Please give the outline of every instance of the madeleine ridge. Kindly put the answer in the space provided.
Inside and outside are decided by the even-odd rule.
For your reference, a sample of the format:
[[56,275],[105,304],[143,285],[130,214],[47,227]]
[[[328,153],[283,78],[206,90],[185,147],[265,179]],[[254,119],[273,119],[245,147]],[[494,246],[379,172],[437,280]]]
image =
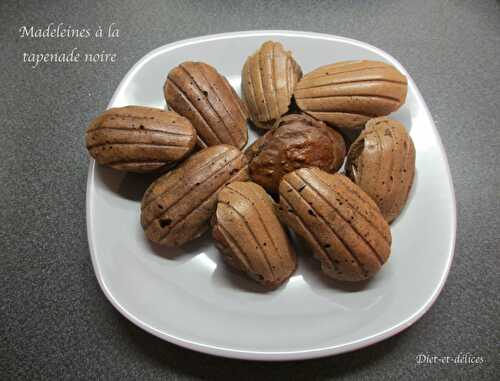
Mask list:
[[215,243],[228,264],[245,273],[268,289],[274,289],[288,279],[296,269],[297,261],[292,247],[289,242],[284,229],[275,213],[274,202],[262,187],[252,182],[233,182],[222,189],[218,195],[218,201],[212,233]]
[[391,234],[389,226],[383,217],[374,201],[355,184],[345,176],[340,174],[329,174],[317,168],[302,168],[286,175],[281,181],[279,190],[280,198],[280,211],[282,220],[299,235],[305,239],[311,247],[316,258],[320,261],[323,272],[332,278],[345,281],[361,281],[370,278],[376,274],[389,257],[391,244]]
[[302,75],[302,71],[300,67],[293,57],[290,51],[285,51],[281,43],[272,41],[268,41],[263,43],[255,53],[247,58],[242,71],[242,90],[243,98],[248,108],[250,117],[253,123],[259,128],[270,129],[277,120],[288,111],[295,86]]
[[192,156],[174,170],[162,176],[152,183],[146,191],[143,197],[141,207],[141,223],[146,235],[151,241],[168,246],[180,246],[198,237],[209,228],[209,221],[215,211],[218,191],[225,185],[238,180],[247,180],[247,161],[243,153],[233,146],[225,145],[216,145],[202,150]]
[[349,151],[346,163],[346,175],[366,192],[377,204],[385,218],[388,222],[392,222],[400,213],[407,201],[413,182],[415,174],[415,150],[413,142],[402,123],[391,119],[382,117],[369,120],[361,134],[352,145]]
[[381,61],[365,61],[346,61],[320,67],[307,74],[300,80],[295,89],[294,94],[297,105],[303,111],[338,128],[349,129],[361,128],[371,118],[387,115],[399,109],[405,102],[407,91],[407,78],[393,66]]
[[205,63],[188,61],[181,64],[170,71],[164,86],[164,94],[168,107],[189,119],[197,131],[198,135],[198,142],[201,147],[205,147],[220,144],[229,144],[241,149],[246,145],[248,137],[246,122],[248,117],[246,107],[240,99],[225,77],[218,73],[215,68]]
[[184,158],[192,151],[196,143],[196,131],[188,120],[174,112],[147,107],[137,106],[128,106],[108,109],[92,121],[85,134],[86,146],[90,154],[99,164],[111,167],[118,170],[132,172],[150,172],[166,170],[171,164]]

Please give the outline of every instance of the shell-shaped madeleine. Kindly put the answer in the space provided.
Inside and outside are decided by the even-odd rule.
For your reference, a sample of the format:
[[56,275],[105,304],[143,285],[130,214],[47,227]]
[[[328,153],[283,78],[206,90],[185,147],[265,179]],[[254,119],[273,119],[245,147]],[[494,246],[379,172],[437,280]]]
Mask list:
[[227,263],[245,273],[250,277],[270,289],[275,288],[288,279],[296,269],[297,263],[293,249],[288,240],[284,229],[275,213],[275,206],[273,201],[263,188],[252,182],[233,182],[222,189],[219,193],[214,225],[212,231],[216,246],[218,247]]
[[210,219],[215,211],[217,194],[220,189],[225,185],[238,180],[248,180],[246,159],[242,152],[233,146],[225,145],[217,145],[202,150],[192,156],[177,168],[159,178],[151,184],[144,194],[141,206],[141,223],[146,235],[151,241],[168,246],[180,246],[191,240],[196,238],[208,229]]
[[262,186],[270,193],[278,193],[279,182],[284,175],[296,169],[311,166],[318,167],[328,172],[336,172],[342,165],[346,152],[344,141],[340,134],[324,123],[304,114],[290,114],[281,118],[274,128],[254,142],[245,152],[249,160],[249,173],[252,180]]
[[349,129],[362,127],[369,119],[380,116],[385,116],[397,110],[405,102],[407,91],[407,78],[393,66],[383,62],[375,61],[345,61],[321,67],[305,75],[296,86],[294,94],[296,102],[300,109],[319,119],[339,128]]
[[386,220],[391,223],[400,213],[406,203],[413,181],[415,173],[415,150],[413,142],[402,123],[388,118],[381,117],[370,120],[363,131],[350,148],[346,164],[346,173],[349,178],[363,189],[377,204]]
[[198,143],[203,147],[221,144],[230,144],[240,149],[244,147],[247,141],[247,129],[246,125],[247,111],[245,106],[227,80],[211,66],[205,63],[188,61],[181,64],[170,71],[164,86],[164,95],[169,108],[188,118],[196,129],[198,134]]
[[86,146],[90,154],[98,164],[105,165],[118,170],[133,172],[149,172],[165,170],[173,163],[186,157],[192,150],[196,143],[196,131],[188,120],[176,113],[148,107],[136,106],[129,106],[118,108],[113,108],[104,112],[92,121],[85,134]]
[[267,41],[252,55],[247,58],[242,71],[242,89],[243,97],[248,107],[250,118],[257,127],[266,129],[270,129],[276,121],[279,118],[288,111],[295,86],[302,75],[301,68],[294,59],[290,51],[285,51],[281,43],[271,41]]
[[373,200],[360,188],[345,176],[340,174],[329,174],[317,168],[303,168],[285,175],[280,184],[280,212],[283,221],[308,242],[326,275],[338,280],[357,281],[368,279],[378,272],[390,255],[391,233],[388,225]]

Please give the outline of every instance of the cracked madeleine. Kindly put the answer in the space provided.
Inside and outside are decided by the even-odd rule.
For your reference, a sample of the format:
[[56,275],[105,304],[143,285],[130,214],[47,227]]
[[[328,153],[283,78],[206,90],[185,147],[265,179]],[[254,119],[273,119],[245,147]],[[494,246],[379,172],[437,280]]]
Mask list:
[[305,114],[290,114],[281,118],[274,128],[254,142],[245,152],[249,160],[249,174],[252,180],[262,186],[269,192],[274,194],[278,193],[279,183],[284,175],[298,168],[313,166],[318,167],[330,173],[335,172],[342,166],[346,152],[344,140],[340,134],[323,122],[317,120]]

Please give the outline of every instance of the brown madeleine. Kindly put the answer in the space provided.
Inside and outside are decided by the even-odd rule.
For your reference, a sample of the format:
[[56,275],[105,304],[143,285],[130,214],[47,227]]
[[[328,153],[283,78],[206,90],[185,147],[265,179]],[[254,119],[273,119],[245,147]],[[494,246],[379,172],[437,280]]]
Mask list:
[[244,147],[247,141],[247,109],[227,80],[211,66],[205,63],[188,61],[181,64],[170,71],[164,86],[164,95],[169,108],[188,118],[196,129],[198,134],[198,142],[201,147],[205,147],[220,144],[230,144],[240,149]]
[[105,165],[118,170],[133,172],[149,172],[165,170],[173,163],[186,157],[193,149],[196,143],[196,131],[188,120],[174,112],[147,107],[137,106],[129,106],[118,108],[113,108],[104,112],[92,121],[85,134],[86,146],[90,154],[98,164]]
[[386,220],[390,223],[398,216],[405,205],[412,185],[415,173],[415,150],[413,142],[402,123],[388,118],[381,117],[370,120],[361,134],[350,148],[346,164],[346,173],[349,178],[363,189],[377,204]]
[[258,127],[266,129],[270,129],[276,121],[279,118],[288,111],[295,86],[302,75],[301,69],[289,51],[285,51],[281,43],[271,41],[267,41],[252,55],[247,58],[242,71],[242,88],[243,98],[247,105],[252,122]]
[[233,182],[222,189],[219,193],[216,213],[212,234],[216,245],[223,255],[223,257],[228,264],[245,273],[251,278],[260,283],[267,288],[274,289],[288,279],[296,269],[297,261],[292,247],[288,240],[284,229],[275,213],[274,202],[262,187],[252,182]]
[[346,152],[344,141],[341,135],[324,123],[304,114],[290,114],[281,118],[274,128],[261,137],[245,151],[249,160],[249,173],[252,180],[262,186],[270,193],[278,193],[280,179],[286,174],[298,168],[313,166],[318,167],[328,172],[336,172],[342,165]]
[[390,255],[391,237],[390,228],[372,199],[344,175],[327,173],[317,168],[303,168],[285,175],[280,184],[280,212],[283,221],[310,244],[316,258],[320,261],[323,272],[332,278],[345,281],[361,281],[369,278],[378,272]]
[[146,235],[151,241],[169,246],[180,246],[191,240],[195,239],[208,229],[210,219],[215,211],[216,205],[217,192],[226,184],[239,180],[247,181],[247,160],[241,151],[231,145],[217,145],[202,150],[192,156],[177,168],[157,179],[145,192],[141,206],[141,223]]
[[300,80],[295,89],[294,94],[296,102],[300,109],[319,119],[324,121],[333,126],[347,129],[360,128],[371,118],[390,114],[398,109],[405,102],[407,91],[407,78],[393,66],[380,61],[345,61],[321,67],[307,74]]

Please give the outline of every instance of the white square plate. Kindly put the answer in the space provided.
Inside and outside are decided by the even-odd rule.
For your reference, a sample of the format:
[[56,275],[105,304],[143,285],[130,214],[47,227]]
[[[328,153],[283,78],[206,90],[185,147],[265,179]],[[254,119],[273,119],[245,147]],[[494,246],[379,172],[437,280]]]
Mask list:
[[[149,244],[140,227],[140,201],[142,193],[152,180],[151,176],[125,174],[96,165],[91,160],[87,189],[87,221],[89,245],[96,276],[103,291],[112,304],[127,318],[150,333],[173,343],[202,352],[229,357],[260,360],[286,360],[312,358],[345,352],[369,345],[394,335],[412,324],[427,311],[437,297],[446,279],[453,255],[456,226],[456,210],[453,186],[446,156],[433,120],[415,83],[400,63],[383,51],[359,41],[329,35],[287,31],[251,31],[201,37],[165,45],[147,54],[125,75],[108,106],[141,105],[165,108],[162,88],[169,70],[185,60],[203,61],[212,65],[229,80],[239,93],[240,75],[244,60],[266,40],[276,40],[292,51],[305,73],[319,66],[343,60],[369,59],[389,62],[408,77],[408,96],[405,104],[393,117],[403,122],[409,130],[416,147],[416,177],[408,203],[402,214],[391,226],[393,238],[392,254],[388,262],[373,280],[362,286],[343,287],[321,276],[318,264],[304,245],[298,251],[299,267],[288,283],[271,293],[258,292],[252,282],[225,268],[208,234],[182,249],[173,250]],[[255,133],[249,129],[250,142],[255,139]]]

